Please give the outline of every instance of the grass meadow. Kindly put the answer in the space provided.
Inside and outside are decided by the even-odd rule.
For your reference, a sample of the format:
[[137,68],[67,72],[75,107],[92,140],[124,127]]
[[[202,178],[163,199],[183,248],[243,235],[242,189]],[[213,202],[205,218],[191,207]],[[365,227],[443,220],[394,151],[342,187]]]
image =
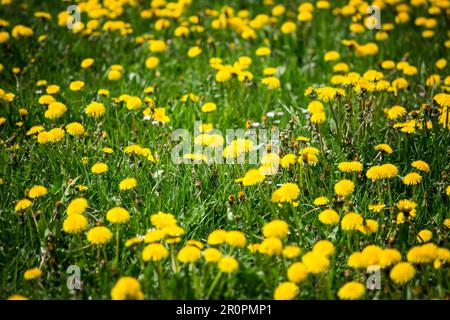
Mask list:
[[[449,109],[450,101],[449,50],[449,0],[302,1],[110,0],[38,1],[0,0],[0,299],[448,299],[450,295],[450,214]],[[226,135],[234,130],[242,135]]]

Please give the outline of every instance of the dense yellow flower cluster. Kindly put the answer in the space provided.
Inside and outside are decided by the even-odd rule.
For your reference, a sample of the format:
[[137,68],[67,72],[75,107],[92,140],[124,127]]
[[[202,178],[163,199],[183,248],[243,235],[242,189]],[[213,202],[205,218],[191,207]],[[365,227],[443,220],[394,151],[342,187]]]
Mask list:
[[[185,298],[206,299],[407,299],[447,298],[449,289],[450,176],[448,172],[450,117],[449,0],[304,1],[286,2],[273,0],[216,2],[183,0],[75,0],[79,17],[71,15],[64,0],[48,6],[45,1],[1,0],[0,5],[0,191],[2,231],[2,294],[9,299],[84,298],[126,300]],[[69,293],[54,284],[63,278],[65,263],[77,264],[83,272],[83,290]],[[370,290],[366,281],[371,270],[383,278],[381,290]],[[381,9],[381,15],[371,14],[372,5]]]

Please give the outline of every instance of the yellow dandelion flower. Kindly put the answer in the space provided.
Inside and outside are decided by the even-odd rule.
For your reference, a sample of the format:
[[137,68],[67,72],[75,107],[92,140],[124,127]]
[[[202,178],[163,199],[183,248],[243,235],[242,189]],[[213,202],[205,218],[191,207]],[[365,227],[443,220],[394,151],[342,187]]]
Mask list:
[[407,262],[400,262],[395,265],[392,269],[390,273],[390,277],[394,283],[399,284],[404,284],[409,281],[414,277],[416,272],[414,266],[411,264]]
[[122,224],[128,222],[130,218],[130,216],[129,212],[125,209],[121,207],[114,207],[108,211],[106,215],[106,219],[110,222],[114,224]]
[[22,199],[17,202],[15,206],[15,211],[18,212],[23,211],[32,206],[32,202],[28,199]]
[[406,185],[415,185],[419,184],[422,180],[422,176],[419,174],[415,172],[411,172],[411,173],[406,174],[404,178],[403,179],[403,183]]
[[259,252],[265,254],[269,256],[280,255],[282,254],[283,246],[282,242],[279,238],[271,237],[273,238],[268,238],[263,240],[260,245],[259,248]]
[[84,198],[76,198],[70,202],[67,208],[67,213],[70,217],[70,215],[79,214],[83,214],[88,206],[88,203],[86,199]]
[[154,56],[151,56],[147,58],[145,62],[145,67],[148,69],[152,69],[156,68],[159,64],[160,61],[159,58]]
[[48,191],[47,188],[41,185],[36,185],[38,186],[34,186],[29,190],[28,195],[29,199],[33,199],[44,196],[46,195]]
[[324,57],[324,61],[332,61],[339,60],[340,58],[340,54],[336,51],[329,51],[325,53]]
[[63,225],[63,229],[66,233],[75,234],[79,233],[85,229],[88,224],[88,222],[86,218],[81,214],[71,214],[73,215],[68,215],[68,217],[64,220]]
[[363,223],[356,229],[359,231],[364,234],[369,235],[374,233],[377,232],[378,228],[378,222],[372,219],[367,219],[363,221]]
[[340,218],[338,214],[335,210],[331,209],[326,209],[321,212],[318,217],[319,221],[323,223],[323,224],[330,225],[339,223]]
[[144,295],[141,290],[141,287],[139,281],[132,277],[121,277],[114,286],[111,291],[111,296],[113,300],[144,300]]
[[45,128],[44,127],[40,125],[35,125],[37,126],[32,126],[27,132],[26,134],[27,136],[34,135],[37,133],[39,133],[45,130]]
[[158,212],[158,213],[151,215],[150,219],[152,224],[158,229],[162,229],[176,225],[177,222],[174,216],[170,213]]
[[334,189],[336,194],[343,197],[346,197],[353,193],[355,187],[353,182],[349,180],[345,179],[341,180],[335,184]]
[[9,300],[28,300],[28,298],[22,295],[15,294],[15,295],[10,296],[6,299]]
[[315,206],[324,206],[328,204],[329,203],[329,199],[328,198],[324,196],[320,196],[320,197],[315,198],[313,202]]
[[196,46],[194,46],[189,49],[187,54],[189,58],[193,58],[201,54],[202,50],[200,47]]
[[103,153],[110,154],[111,154],[115,151],[111,148],[109,147],[104,147],[101,149]]
[[417,170],[426,172],[430,172],[430,168],[428,164],[424,161],[420,160],[417,160],[412,162],[412,167],[416,168]]
[[109,90],[103,89],[99,89],[97,92],[98,95],[103,96],[109,96],[110,93]]
[[361,262],[364,267],[368,267],[374,265],[378,265],[383,251],[383,249],[376,245],[368,245],[362,250],[361,255]]
[[276,89],[280,88],[281,84],[279,79],[277,77],[271,76],[270,77],[266,77],[261,80],[261,83],[267,86],[268,89]]
[[401,261],[402,259],[401,253],[396,249],[387,248],[387,249],[382,250],[381,255],[380,253],[378,265],[381,267],[379,268],[385,268],[390,266]]
[[[162,230],[166,235],[173,238],[182,236],[184,233],[184,229],[176,225],[172,225],[164,228]],[[189,244],[189,242],[186,243]]]
[[389,119],[394,120],[401,117],[405,116],[407,112],[405,108],[401,106],[394,106],[390,108],[387,113]]
[[283,34],[287,34],[295,32],[297,28],[297,26],[294,22],[290,21],[286,21],[288,22],[283,23],[281,27],[281,31]]
[[77,122],[71,122],[73,123],[69,123],[66,127],[66,130],[70,135],[75,136],[81,136],[85,134],[85,129],[83,125]]
[[321,240],[317,242],[316,242],[313,247],[312,252],[317,253],[323,255],[327,257],[334,254],[335,250],[335,248],[332,242],[328,240]]
[[165,108],[159,107],[160,108],[155,108],[153,113],[152,118],[156,121],[160,123],[166,123],[170,122],[170,118],[165,114]]
[[142,242],[143,241],[142,237],[138,236],[139,237],[134,237],[126,240],[125,244],[125,248],[126,246],[127,248],[133,246]]
[[119,189],[122,191],[133,189],[137,186],[137,180],[134,178],[124,178],[119,184]]
[[224,243],[227,235],[227,231],[220,229],[218,229],[211,232],[208,237],[207,242],[210,245],[219,245]]
[[103,226],[98,226],[100,227],[95,227],[89,230],[87,234],[87,240],[91,243],[95,245],[102,245],[107,243],[111,240],[112,236],[111,232],[108,228]]
[[279,284],[275,290],[274,295],[274,300],[293,300],[297,296],[299,292],[299,288],[295,283],[289,282],[284,282],[280,284]]
[[348,231],[352,230],[356,230],[362,225],[363,221],[363,217],[360,214],[353,212],[352,212],[345,214],[341,221],[341,226],[343,230]]
[[85,85],[86,84],[82,81],[77,80],[72,82],[71,82],[69,86],[70,90],[73,91],[78,91],[82,89]]
[[133,96],[134,97],[130,97],[126,102],[126,106],[128,110],[135,110],[141,108],[143,104],[142,101],[139,97]]
[[385,204],[379,203],[377,204],[372,204],[368,206],[368,209],[371,211],[378,213],[382,211],[386,206]]
[[81,184],[77,184],[76,189],[77,187],[78,191],[82,191],[81,192],[85,191],[89,189],[87,186]]
[[398,175],[398,170],[396,166],[388,163],[389,164],[377,165],[376,165],[368,169],[366,173],[366,176],[374,181],[381,179],[389,179],[394,177]]
[[356,161],[353,161],[349,162],[342,162],[338,164],[338,169],[342,172],[361,172],[363,168],[363,166],[360,162]]
[[208,102],[204,104],[201,108],[202,112],[208,113],[209,112],[215,111],[217,108],[216,104],[212,102]]
[[108,167],[106,163],[98,162],[92,166],[91,171],[92,173],[96,174],[100,174],[104,173],[108,171]]
[[398,208],[400,212],[409,213],[414,210],[416,209],[417,205],[414,201],[406,199],[401,199],[396,203],[396,207]]
[[432,238],[433,237],[433,233],[429,230],[428,229],[424,229],[420,231],[417,236],[417,241],[421,243],[429,242]]
[[221,272],[228,273],[232,273],[236,271],[237,270],[239,265],[237,260],[234,258],[229,256],[225,256],[220,259],[218,263],[218,267]]
[[42,271],[38,268],[33,268],[25,271],[24,275],[24,279],[27,280],[33,280],[41,277],[42,275]]
[[122,72],[118,70],[112,69],[108,71],[108,80],[111,81],[116,81],[120,80],[122,76]]
[[448,218],[443,221],[443,225],[447,227],[449,230],[450,228],[450,218]]
[[340,288],[337,295],[342,300],[355,300],[359,299],[363,297],[365,293],[365,289],[364,285],[358,282],[353,281],[345,284]]
[[266,47],[261,47],[257,49],[255,53],[258,56],[263,56],[270,55],[271,53],[271,52],[270,48]]
[[56,94],[60,91],[60,87],[57,85],[49,85],[46,89],[46,93],[50,95],[52,94]]
[[201,255],[201,253],[200,249],[194,246],[186,246],[182,248],[181,248],[179,252],[178,253],[177,258],[180,262],[185,263],[191,263],[195,262],[200,259]]
[[436,260],[438,252],[438,248],[435,244],[431,243],[429,243],[419,246],[412,247],[408,252],[407,254],[407,258],[408,262],[419,264],[422,264],[431,263],[435,260]]
[[265,176],[262,174],[260,170],[256,169],[249,169],[251,170],[247,171],[241,181],[244,186],[251,186],[259,183],[265,180]]
[[241,247],[239,248],[245,247],[245,246],[247,242],[245,235],[245,234],[239,231],[228,231],[225,236],[225,242],[229,245],[233,247]]
[[106,110],[105,106],[101,103],[97,102],[92,102],[85,108],[85,112],[88,116],[96,118],[99,117],[104,114]]
[[81,67],[84,69],[88,69],[89,68],[93,65],[95,60],[91,58],[85,58],[87,59],[83,59],[81,63]]
[[37,138],[39,143],[53,143],[61,141],[64,137],[64,132],[62,129],[58,128],[54,128],[47,132],[41,132],[38,134],[38,138]]
[[392,154],[393,152],[392,148],[387,144],[379,144],[374,147],[374,149],[377,151],[382,151],[388,154]]
[[287,275],[289,281],[294,283],[298,283],[305,279],[307,277],[308,273],[307,267],[301,262],[295,262],[288,268]]
[[302,261],[303,263],[306,267],[309,273],[317,274],[321,273],[325,271],[329,268],[330,262],[328,258],[322,254],[318,253],[318,252],[311,251],[302,256]]
[[355,269],[363,268],[364,266],[363,261],[363,257],[361,252],[354,252],[348,257],[347,261],[347,265]]
[[287,154],[281,158],[280,163],[281,167],[286,169],[293,165],[297,162],[297,157],[293,154]]
[[67,110],[67,108],[63,103],[54,101],[56,102],[51,102],[48,106],[47,110],[45,111],[44,116],[49,119],[56,119],[61,117]]
[[287,236],[289,231],[288,226],[288,225],[285,221],[279,220],[274,220],[264,225],[262,230],[263,232],[264,237],[269,238],[273,237],[283,239]]
[[284,257],[289,259],[293,259],[297,257],[301,254],[302,250],[298,246],[292,245],[288,245],[286,246],[285,246],[282,253]]
[[291,203],[295,201],[298,197],[300,193],[300,190],[297,184],[291,183],[284,183],[280,188],[273,192],[271,200],[274,202],[282,203],[285,202]]
[[166,234],[163,230],[157,229],[153,230],[151,230],[146,233],[144,237],[145,244],[146,243],[151,243],[158,242],[164,239],[166,235]]
[[203,255],[205,261],[210,262],[217,262],[221,259],[222,255],[222,254],[218,249],[214,248],[208,248],[204,250]]
[[169,254],[167,248],[163,245],[159,243],[151,243],[145,247],[142,253],[142,257],[144,262],[151,261],[156,262],[167,258]]

